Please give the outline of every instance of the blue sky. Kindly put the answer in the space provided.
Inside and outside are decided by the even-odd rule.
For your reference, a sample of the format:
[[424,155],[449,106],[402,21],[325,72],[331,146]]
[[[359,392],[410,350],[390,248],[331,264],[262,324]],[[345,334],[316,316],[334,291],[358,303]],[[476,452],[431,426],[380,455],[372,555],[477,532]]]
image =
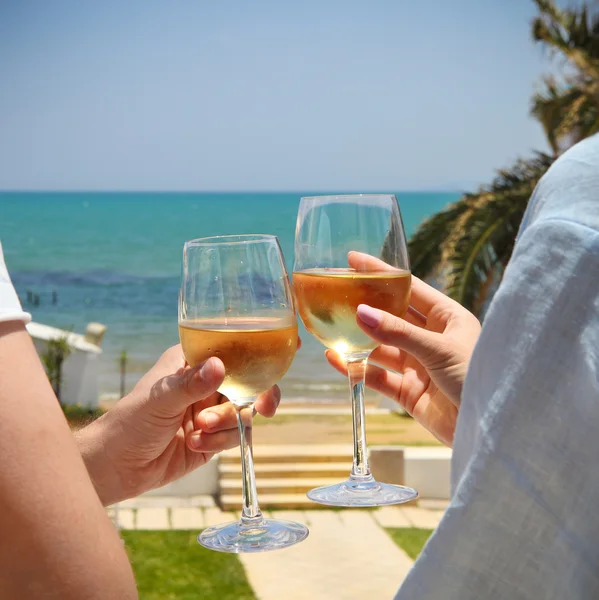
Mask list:
[[0,0],[0,189],[161,190],[366,190],[451,189],[487,181],[496,169],[545,144],[540,127],[528,117],[529,98],[549,64],[540,47],[531,44],[529,30],[534,7],[528,0],[307,0],[297,1],[233,0],[27,1]]

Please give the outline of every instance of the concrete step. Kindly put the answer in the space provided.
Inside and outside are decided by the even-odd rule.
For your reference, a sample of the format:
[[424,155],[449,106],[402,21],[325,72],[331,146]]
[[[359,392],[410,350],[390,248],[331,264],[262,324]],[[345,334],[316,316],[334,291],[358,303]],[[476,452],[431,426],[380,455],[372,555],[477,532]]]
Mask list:
[[[322,505],[315,503],[308,499],[305,494],[263,494],[258,496],[259,503],[262,510],[275,509],[321,509]],[[231,495],[225,495],[221,496],[221,506],[223,510],[241,511],[241,494],[233,494]]]
[[[347,461],[347,465],[351,463],[353,451],[351,445],[258,445],[253,448],[254,464],[265,463],[309,463],[337,462]],[[240,462],[239,449],[233,449],[221,452],[219,456],[221,465]]]
[[[256,483],[259,496],[278,494],[276,495],[298,494],[305,493],[314,488],[338,483],[346,478],[347,474],[344,478],[333,477],[327,478],[277,478],[257,479]],[[237,494],[241,499],[242,485],[241,478],[237,479],[220,480],[220,490],[222,496],[232,495]]]
[[[255,463],[255,474],[258,479],[279,478],[308,478],[331,477],[339,478],[339,480],[347,478],[351,467],[351,456],[345,462],[308,462],[286,463]],[[230,479],[239,480],[241,476],[241,465],[239,461],[238,463],[225,463],[219,465],[219,476],[221,481]]]

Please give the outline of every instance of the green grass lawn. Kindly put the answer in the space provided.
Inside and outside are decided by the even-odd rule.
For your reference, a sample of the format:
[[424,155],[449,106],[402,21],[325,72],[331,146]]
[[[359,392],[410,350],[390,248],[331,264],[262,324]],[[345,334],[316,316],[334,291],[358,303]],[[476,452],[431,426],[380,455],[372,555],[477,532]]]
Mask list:
[[433,532],[433,530],[413,528],[388,528],[387,531],[398,546],[404,550],[414,561],[417,558],[429,537]]
[[195,600],[199,598],[217,600],[255,600],[255,596],[247,581],[244,570],[237,556],[208,550],[200,546],[196,540],[198,532],[188,531],[122,531],[121,535],[124,540],[135,574],[141,600]]

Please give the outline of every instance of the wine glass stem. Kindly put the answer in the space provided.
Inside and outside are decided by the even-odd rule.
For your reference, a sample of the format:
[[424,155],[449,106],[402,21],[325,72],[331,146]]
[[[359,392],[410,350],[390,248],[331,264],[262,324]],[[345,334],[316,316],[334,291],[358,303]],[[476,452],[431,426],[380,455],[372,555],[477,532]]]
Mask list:
[[241,521],[245,525],[251,526],[261,522],[263,519],[258,503],[253,459],[252,440],[252,421],[254,410],[253,403],[245,406],[235,406],[236,410],[239,435],[240,435],[240,443],[242,474],[242,500],[243,500]]
[[373,479],[369,467],[365,425],[364,385],[368,355],[361,354],[347,357],[349,383],[352,403],[354,452],[353,463],[351,473],[351,478],[366,481]]

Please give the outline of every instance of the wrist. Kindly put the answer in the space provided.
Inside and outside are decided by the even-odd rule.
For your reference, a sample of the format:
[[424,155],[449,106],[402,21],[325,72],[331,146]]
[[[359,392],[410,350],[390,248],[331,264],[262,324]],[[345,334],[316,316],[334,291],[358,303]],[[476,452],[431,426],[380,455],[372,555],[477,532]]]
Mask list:
[[118,426],[112,413],[114,411],[110,411],[92,423],[76,432],[75,439],[89,476],[103,505],[107,506],[124,499],[128,496],[124,492],[121,478],[116,467],[111,460],[109,446],[115,435],[115,430]]

